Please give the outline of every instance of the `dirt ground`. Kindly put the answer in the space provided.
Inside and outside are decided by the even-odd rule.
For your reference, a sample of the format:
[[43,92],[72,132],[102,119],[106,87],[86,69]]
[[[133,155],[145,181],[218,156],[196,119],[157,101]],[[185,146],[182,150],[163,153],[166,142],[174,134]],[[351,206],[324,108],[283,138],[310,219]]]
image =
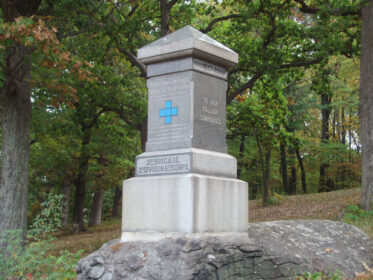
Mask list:
[[[277,220],[302,219],[319,219],[342,220],[344,210],[347,205],[356,204],[360,203],[360,189],[351,189],[349,190],[337,191],[328,193],[312,194],[308,195],[286,196],[281,199],[279,204],[266,207],[261,206],[261,200],[255,200],[249,202],[249,222],[255,222]],[[71,252],[75,252],[81,249],[84,250],[83,256],[88,254],[100,248],[106,242],[110,240],[120,238],[121,232],[121,220],[116,220],[94,228],[90,228],[87,232],[75,234],[63,233],[58,234],[55,242],[56,248],[49,252],[55,255],[61,250],[67,249]]]

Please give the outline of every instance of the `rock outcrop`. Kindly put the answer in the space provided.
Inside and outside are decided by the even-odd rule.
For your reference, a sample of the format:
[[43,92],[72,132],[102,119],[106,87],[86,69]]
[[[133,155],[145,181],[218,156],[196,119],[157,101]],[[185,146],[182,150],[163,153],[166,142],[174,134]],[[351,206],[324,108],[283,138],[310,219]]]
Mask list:
[[165,239],[155,242],[134,242],[122,243],[118,240],[113,240],[103,245],[101,249],[79,261],[77,269],[78,279],[99,279],[103,280],[130,279],[158,279],[162,280],[211,279],[291,279],[305,272],[317,272],[321,271],[331,273],[339,271],[347,278],[353,278],[356,272],[364,271],[364,263],[371,268],[373,254],[372,241],[365,233],[353,226],[339,222],[320,220],[304,220],[300,221],[280,221],[249,224],[249,238],[207,237],[197,239],[179,238],[175,239],[171,238]]

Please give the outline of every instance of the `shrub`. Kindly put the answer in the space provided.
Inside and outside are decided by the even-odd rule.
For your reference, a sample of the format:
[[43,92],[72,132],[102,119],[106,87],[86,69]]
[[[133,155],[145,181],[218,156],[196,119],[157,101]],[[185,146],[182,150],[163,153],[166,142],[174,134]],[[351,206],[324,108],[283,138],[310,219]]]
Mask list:
[[338,271],[331,275],[325,274],[321,272],[312,274],[307,272],[302,275],[303,276],[299,276],[295,279],[300,280],[342,280],[343,278],[340,272]]
[[279,205],[283,202],[284,198],[281,194],[274,192],[272,196],[269,197],[268,202],[268,206]]
[[62,227],[62,221],[63,199],[63,195],[53,194],[49,194],[46,200],[41,205],[41,212],[36,217],[31,227],[33,229],[38,230],[43,233],[48,233],[56,231],[58,228]]
[[37,236],[28,236],[28,239],[33,241],[28,243],[24,248],[22,245],[21,235],[20,231],[9,231],[6,237],[3,237],[1,241],[6,241],[7,245],[6,249],[0,252],[0,279],[44,279],[48,280],[57,279],[76,279],[75,269],[77,261],[81,258],[82,251],[73,254],[68,251],[61,251],[59,257],[47,255],[47,251],[52,248],[51,242],[51,238],[44,240],[39,239]]
[[364,231],[372,238],[373,238],[373,210],[369,211],[365,211],[365,210],[356,205],[350,205],[346,207],[346,211],[343,220],[345,222],[354,225],[358,227]]

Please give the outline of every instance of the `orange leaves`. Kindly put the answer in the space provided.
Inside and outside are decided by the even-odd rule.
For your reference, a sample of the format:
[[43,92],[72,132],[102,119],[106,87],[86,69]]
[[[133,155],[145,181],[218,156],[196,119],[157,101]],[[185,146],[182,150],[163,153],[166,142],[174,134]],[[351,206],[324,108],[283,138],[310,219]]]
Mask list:
[[144,39],[150,40],[151,39],[151,35],[147,32],[140,32],[139,34],[141,38],[146,38]]
[[85,81],[92,82],[97,80],[97,77],[94,77],[92,73],[87,69],[86,69],[82,66],[86,65],[92,68],[93,67],[89,62],[85,61],[81,62],[82,61],[74,61],[73,65],[72,63],[72,68],[74,69],[70,69],[70,73],[77,79],[80,81]]
[[245,101],[247,97],[246,95],[238,95],[236,98],[236,100],[240,103],[241,103]]
[[51,44],[57,44],[59,43],[54,31],[49,28],[48,27],[43,20],[39,18],[37,24],[34,25],[32,29],[33,34],[37,42],[43,42]]
[[59,106],[64,103],[71,107],[77,98],[77,89],[73,87],[74,81],[85,82],[93,82],[98,79],[88,69],[93,67],[90,62],[83,60],[67,51],[59,41],[56,35],[58,29],[48,24],[48,17],[17,17],[14,22],[0,23],[0,49],[10,48],[16,44],[20,44],[29,47],[33,52],[33,58],[35,58],[39,66],[44,67],[43,71],[34,71],[32,83],[35,86],[40,87],[51,93],[53,99],[50,104],[55,107]]
[[91,68],[93,67],[93,65],[87,61],[84,60],[83,63],[87,66]]
[[6,22],[1,24],[0,37],[0,41],[10,40],[26,46],[36,46],[40,49],[47,53],[48,49],[48,45],[60,44],[59,43],[55,34],[57,30],[55,27],[49,28],[44,21],[42,17],[37,19],[33,16],[34,17],[20,17],[16,18],[14,22]]
[[60,58],[64,60],[65,61],[70,61],[70,54],[68,52],[64,52],[60,54]]

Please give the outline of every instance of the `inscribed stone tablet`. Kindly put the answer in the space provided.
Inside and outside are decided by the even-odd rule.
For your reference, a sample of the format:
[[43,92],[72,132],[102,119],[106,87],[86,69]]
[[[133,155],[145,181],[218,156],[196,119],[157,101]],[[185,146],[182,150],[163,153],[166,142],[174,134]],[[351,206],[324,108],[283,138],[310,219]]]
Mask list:
[[195,85],[194,92],[195,92],[194,99],[194,118],[193,125],[194,129],[192,147],[226,153],[227,150],[226,141],[226,113],[225,108],[226,100],[225,100],[227,85],[225,81],[208,75],[197,72],[194,72],[193,79]]
[[159,156],[146,157],[138,158],[136,165],[136,176],[146,176],[168,174],[177,174],[190,172],[191,168],[191,155],[187,153],[183,154],[174,154]]
[[191,147],[191,135],[192,133],[191,114],[193,83],[191,79],[191,72],[183,72],[150,78],[148,82],[149,94],[148,100],[149,104],[148,121],[148,140],[146,148],[147,151],[153,151],[177,148],[182,148]]

